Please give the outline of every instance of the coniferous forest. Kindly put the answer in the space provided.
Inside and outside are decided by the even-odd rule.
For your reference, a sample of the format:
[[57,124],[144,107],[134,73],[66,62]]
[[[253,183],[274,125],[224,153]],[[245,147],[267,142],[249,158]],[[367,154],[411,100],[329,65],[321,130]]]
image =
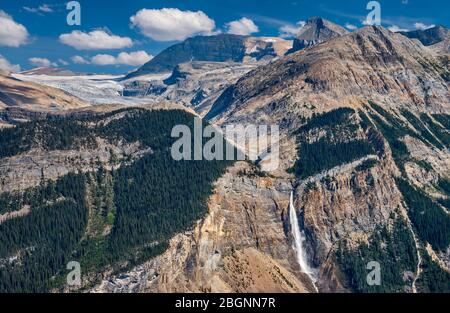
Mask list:
[[[80,117],[54,118],[22,124],[14,128],[0,131],[0,157],[6,157],[35,148],[47,150],[79,149],[85,147],[96,147],[96,136],[113,143],[122,140],[132,143],[138,141],[143,148],[150,148],[151,152],[132,162],[125,162],[115,170],[107,170],[100,165],[95,173],[71,173],[53,182],[43,179],[40,186],[18,193],[0,193],[0,212],[13,212],[28,206],[30,213],[24,217],[7,220],[0,224],[0,292],[43,292],[59,287],[67,275],[66,264],[70,261],[79,261],[83,271],[97,271],[108,265],[129,266],[161,253],[165,250],[169,239],[176,233],[193,227],[195,221],[202,217],[207,211],[206,202],[213,189],[213,184],[222,174],[230,163],[225,161],[173,161],[169,150],[175,138],[171,137],[172,126],[180,124],[187,125],[192,129],[194,120],[192,115],[183,111],[152,111],[133,109],[90,117]],[[123,117],[102,122],[109,117],[123,112],[127,113]],[[22,144],[17,145],[17,137]]]
[[[354,119],[356,112],[348,108],[341,108],[319,115],[315,115],[303,126],[297,131],[297,136],[299,144],[298,151],[298,159],[295,164],[293,170],[298,177],[303,179],[340,165],[345,164],[375,153],[374,149],[369,141],[365,139],[357,139],[357,131],[359,127],[359,123]],[[319,132],[326,133],[320,137]],[[316,136],[314,143],[310,140]]]

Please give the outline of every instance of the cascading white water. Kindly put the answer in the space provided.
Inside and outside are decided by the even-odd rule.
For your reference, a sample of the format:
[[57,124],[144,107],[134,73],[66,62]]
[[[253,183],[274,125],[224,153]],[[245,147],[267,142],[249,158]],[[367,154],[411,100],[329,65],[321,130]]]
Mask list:
[[299,264],[301,271],[308,275],[312,282],[317,292],[319,292],[315,284],[317,280],[316,273],[308,264],[305,246],[304,245],[306,238],[304,234],[300,229],[297,216],[296,210],[294,206],[293,196],[293,192],[291,192],[290,199],[290,218],[291,228],[294,239],[294,248],[296,252],[297,256],[297,260]]

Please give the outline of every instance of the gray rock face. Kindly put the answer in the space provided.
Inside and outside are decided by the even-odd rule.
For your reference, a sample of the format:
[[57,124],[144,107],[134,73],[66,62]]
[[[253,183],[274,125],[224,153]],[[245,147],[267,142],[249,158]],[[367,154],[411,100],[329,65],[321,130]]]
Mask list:
[[150,61],[134,72],[129,74],[125,79],[127,79],[152,73],[163,73],[170,72],[179,64],[194,61],[223,62],[247,62],[252,58],[258,61],[267,57],[271,58],[285,54],[291,47],[292,42],[278,38],[259,38],[226,34],[212,36],[199,36],[188,39],[181,43],[172,46],[163,51]]
[[423,45],[428,46],[434,45],[443,41],[450,38],[450,30],[443,26],[437,26],[432,28],[424,30],[418,30],[406,32],[400,32],[400,34],[412,39],[418,39]]
[[291,244],[289,233],[285,231],[285,221],[289,204],[289,195],[292,187],[288,179],[276,179],[268,177],[248,176],[241,174],[245,171],[252,172],[252,168],[246,162],[238,162],[216,183],[214,193],[208,201],[208,214],[198,222],[193,230],[184,232],[171,239],[170,246],[164,253],[123,275],[112,276],[106,275],[101,283],[90,291],[95,292],[205,292],[314,292],[313,287],[306,274],[300,272]]
[[172,71],[175,66],[179,64],[195,60],[220,62],[223,61],[233,61],[237,62],[242,60],[245,54],[244,42],[245,36],[229,35],[218,35],[216,36],[199,36],[190,38],[183,42],[169,47],[139,69],[135,72],[129,75],[129,77],[137,76],[148,73],[159,73]]
[[208,112],[211,106],[224,89],[233,84],[243,75],[256,68],[256,64],[247,64],[232,62],[202,62],[196,61],[177,65],[170,76],[164,80],[148,81],[132,80],[124,84],[124,95],[131,96],[138,96],[153,102],[168,101],[179,103],[187,107],[193,108],[196,112],[202,114]]
[[319,17],[313,17],[307,20],[306,25],[302,28],[294,41],[293,48],[290,52],[291,53],[322,43],[336,37],[347,34],[349,32],[344,28],[327,20],[323,19]]
[[25,153],[0,160],[0,174],[1,180],[0,193],[18,191],[38,186],[44,176],[46,180],[56,181],[59,178],[71,172],[94,172],[99,169],[95,162],[98,161],[107,169],[118,168],[117,164],[113,166],[109,165],[112,156],[123,162],[127,158],[134,160],[139,158],[146,154],[151,153],[151,149],[141,149],[139,143],[130,144],[122,142],[114,145],[99,138],[97,140],[98,147],[95,149],[84,148],[76,150],[65,150],[45,151],[39,148],[31,150]]
[[279,122],[286,117],[286,111],[298,115],[303,115],[309,111],[308,106],[313,105],[318,111],[327,110],[345,103],[365,103],[371,99],[380,103],[388,103],[394,107],[403,107],[409,110],[422,110],[426,108],[435,112],[442,112],[448,110],[449,88],[446,78],[450,70],[447,65],[441,63],[428,48],[399,34],[395,34],[381,27],[367,27],[354,33],[342,36],[315,47],[294,54],[256,69],[243,77],[235,84],[226,89],[214,104],[210,112],[206,115],[207,119],[221,119],[231,123],[241,118],[245,112],[247,120],[263,120],[267,118],[270,122]]
[[[241,123],[278,124],[284,133],[294,132],[304,123],[300,120],[315,114],[345,106],[360,110],[372,99],[394,115],[401,109],[416,113],[448,113],[450,109],[450,96],[447,75],[449,68],[436,57],[432,50],[415,41],[380,27],[367,27],[356,32],[336,38],[317,46],[297,52],[278,61],[257,68],[226,89],[214,104],[206,118],[222,126]],[[379,164],[369,170],[361,172],[356,171],[357,163],[337,167],[303,181],[299,181],[294,194],[296,207],[302,212],[299,217],[307,237],[307,251],[319,272],[318,286],[320,291],[341,291],[347,287],[341,285],[339,269],[332,256],[342,238],[348,238],[356,247],[359,242],[366,242],[377,226],[389,226],[389,217],[397,207],[405,218],[408,214],[401,193],[396,186],[395,178],[400,175],[392,156],[389,144],[384,139],[378,140],[384,147],[377,156]],[[403,138],[413,160],[425,160],[439,171],[422,172],[411,162],[405,165],[408,177],[412,183],[419,181],[429,188],[439,175],[448,176],[448,150],[431,150],[415,142],[408,144],[408,138]],[[293,145],[281,144],[280,156],[294,161],[296,155],[288,153]],[[444,255],[439,258],[444,262],[448,258]],[[421,272],[416,272],[414,277],[419,277]]]

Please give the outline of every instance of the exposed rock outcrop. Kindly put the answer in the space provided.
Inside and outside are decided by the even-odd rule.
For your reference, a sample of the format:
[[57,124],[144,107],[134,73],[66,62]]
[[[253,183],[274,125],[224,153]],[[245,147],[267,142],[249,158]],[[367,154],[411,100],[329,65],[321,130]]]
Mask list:
[[431,46],[450,38],[450,30],[443,26],[437,26],[423,30],[419,30],[404,32],[399,33],[412,39],[418,39],[423,45],[427,46]]
[[93,290],[97,292],[129,292],[133,291],[150,292],[315,292],[306,274],[300,273],[285,222],[289,203],[289,196],[292,188],[289,180],[255,176],[251,177],[244,175],[244,171],[251,172],[252,168],[246,163],[240,161],[228,171],[216,184],[216,189],[209,202],[209,211],[206,217],[199,222],[193,230],[176,236],[171,240],[169,249],[165,253],[124,275],[134,281],[131,288],[129,283],[123,283],[119,276],[109,277]]
[[198,36],[188,39],[181,43],[172,46],[163,51],[136,71],[129,74],[125,79],[129,79],[148,74],[163,73],[171,72],[178,64],[194,61],[221,62],[251,62],[266,61],[278,56],[283,56],[292,46],[292,42],[279,38],[262,38],[225,34],[220,34],[212,36]]
[[370,26],[350,34],[333,39],[321,45],[295,53],[283,59],[258,68],[244,76],[236,84],[231,86],[219,97],[206,117],[220,123],[226,120],[229,124],[244,117],[249,120],[280,122],[288,116],[302,116],[309,115],[311,111],[319,112],[342,106],[356,106],[371,99],[379,103],[385,103],[393,107],[403,107],[408,110],[429,110],[435,112],[448,112],[449,86],[445,78],[450,68],[436,66],[440,63],[426,47],[399,34],[395,34],[381,27]]
[[[39,149],[35,149],[19,155],[0,160],[0,193],[5,192],[20,191],[32,187],[38,186],[42,180],[55,180],[71,172],[83,172],[96,171],[101,163],[107,169],[120,166],[120,162],[128,158],[132,160],[138,159],[147,153],[151,153],[151,150],[145,149],[141,149],[139,143],[130,144],[122,142],[116,144],[112,144],[98,138],[96,149],[82,148],[78,150],[63,150],[47,151]],[[115,158],[117,163],[111,166],[110,161]]]
[[294,41],[293,48],[288,52],[291,53],[311,47],[342,35],[348,34],[348,31],[344,28],[325,19],[318,17],[312,17],[307,20],[305,25],[301,28]]
[[149,101],[155,102],[168,101],[179,103],[194,110],[202,115],[206,114],[209,110],[214,102],[225,89],[236,82],[242,76],[257,67],[256,64],[225,62],[202,62],[196,61],[177,65],[170,76],[166,80],[147,81],[133,80],[124,83],[124,95],[131,96],[145,97]]

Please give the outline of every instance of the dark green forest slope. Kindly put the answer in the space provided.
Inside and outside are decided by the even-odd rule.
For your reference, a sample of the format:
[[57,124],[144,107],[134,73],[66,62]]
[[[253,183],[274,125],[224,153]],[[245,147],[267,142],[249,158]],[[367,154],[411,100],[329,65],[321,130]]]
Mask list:
[[158,254],[164,251],[171,236],[193,226],[194,222],[206,213],[206,201],[212,191],[213,182],[222,175],[229,163],[224,161],[174,161],[170,154],[170,147],[175,139],[170,136],[173,125],[187,125],[192,129],[194,120],[192,115],[183,111],[153,111],[129,109],[123,117],[102,122],[120,111],[97,116],[78,118],[73,117],[53,118],[22,124],[15,128],[0,131],[0,157],[7,157],[38,147],[45,150],[63,150],[87,147],[95,148],[98,136],[112,143],[122,140],[129,142],[139,142],[143,148],[151,148],[152,152],[133,162],[123,163],[118,169],[109,171],[99,164],[97,171],[92,173],[71,173],[54,182],[43,180],[39,186],[22,192],[0,194],[0,212],[13,212],[27,206],[32,210],[27,216],[8,220],[0,225],[0,292],[45,292],[62,284],[67,273],[66,264],[70,261],[80,261],[83,273],[97,271],[110,265],[117,269],[123,269]]

